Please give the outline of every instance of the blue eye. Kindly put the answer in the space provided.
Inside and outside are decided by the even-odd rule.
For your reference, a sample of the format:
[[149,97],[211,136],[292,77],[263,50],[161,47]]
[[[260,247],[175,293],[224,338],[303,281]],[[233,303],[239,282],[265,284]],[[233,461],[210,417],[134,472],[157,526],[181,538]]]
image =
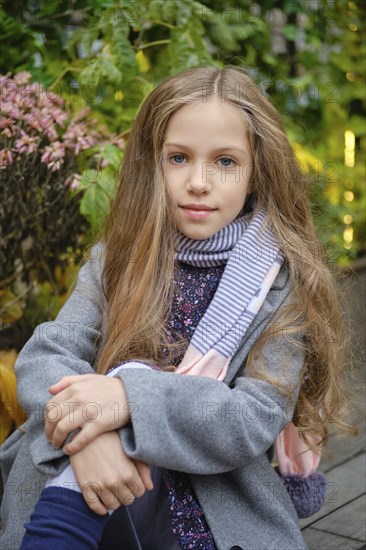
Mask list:
[[237,164],[236,163],[232,158],[228,157],[223,157],[218,161],[223,162],[221,167],[227,168],[225,167],[229,167],[233,164]]
[[[169,161],[170,160],[174,159],[174,162],[177,164],[181,164],[185,157],[183,156],[185,155],[180,154],[176,154],[169,157]],[[178,159],[177,158],[182,160],[175,160]]]

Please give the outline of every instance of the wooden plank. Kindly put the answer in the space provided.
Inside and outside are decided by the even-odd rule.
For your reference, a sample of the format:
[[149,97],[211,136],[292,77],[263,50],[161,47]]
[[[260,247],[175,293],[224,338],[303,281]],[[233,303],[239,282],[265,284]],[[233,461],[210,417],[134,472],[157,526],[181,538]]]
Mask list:
[[335,433],[330,425],[330,438],[326,448],[330,452],[331,456],[327,458],[323,457],[320,463],[319,470],[324,472],[329,470],[349,459],[358,455],[362,452],[366,452],[366,403],[363,395],[363,391],[365,375],[365,364],[357,366],[357,374],[355,375],[359,380],[358,385],[354,385],[352,405],[354,408],[349,420],[357,425],[359,431],[359,435],[354,437],[350,437],[338,439]]
[[364,542],[350,539],[308,527],[302,532],[305,541],[308,545],[310,550],[360,550],[364,548]]
[[366,511],[366,495],[362,495],[362,496],[340,508],[327,516],[312,524],[312,528],[321,530],[363,541],[366,541],[366,527],[365,523]]
[[300,520],[300,524],[301,528],[308,526],[318,520],[365,493],[365,453],[358,456],[333,469],[326,473],[327,485],[327,490],[325,503],[320,511],[311,517]]

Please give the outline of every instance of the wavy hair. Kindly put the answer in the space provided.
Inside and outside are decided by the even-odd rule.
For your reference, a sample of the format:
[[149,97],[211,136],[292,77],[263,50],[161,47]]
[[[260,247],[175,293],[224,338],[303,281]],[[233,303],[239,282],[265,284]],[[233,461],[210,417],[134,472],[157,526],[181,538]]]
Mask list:
[[[345,420],[348,398],[345,388],[345,366],[347,362],[347,339],[335,279],[327,266],[314,228],[307,196],[308,181],[297,163],[277,111],[242,68],[227,66],[222,69],[203,67],[188,70],[167,79],[155,88],[140,107],[128,140],[118,188],[102,238],[105,244],[105,259],[103,277],[108,304],[107,329],[98,364],[98,372],[103,373],[120,361],[132,359],[153,361],[165,370],[172,370],[171,361],[181,350],[181,341],[174,345],[168,340],[165,328],[172,300],[172,283],[174,276],[174,218],[175,208],[164,181],[162,154],[165,133],[170,119],[182,106],[196,102],[204,102],[213,96],[231,104],[246,121],[253,158],[251,186],[259,204],[266,208],[266,223],[270,224],[287,259],[293,290],[291,303],[279,309],[269,326],[260,335],[247,359],[246,371],[272,384],[289,397],[292,390],[269,376],[261,366],[261,352],[266,343],[285,333],[305,349],[305,363],[293,420],[304,440],[314,450],[325,444],[329,436],[327,421],[344,432],[355,434],[357,430]],[[296,334],[307,335],[300,342]]]

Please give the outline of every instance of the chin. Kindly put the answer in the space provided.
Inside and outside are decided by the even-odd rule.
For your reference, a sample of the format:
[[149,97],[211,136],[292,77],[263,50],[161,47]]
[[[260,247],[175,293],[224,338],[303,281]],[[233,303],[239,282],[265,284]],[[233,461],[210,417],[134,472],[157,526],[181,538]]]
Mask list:
[[216,231],[189,231],[185,231],[180,229],[180,232],[188,238],[194,240],[203,240],[207,239],[216,233]]

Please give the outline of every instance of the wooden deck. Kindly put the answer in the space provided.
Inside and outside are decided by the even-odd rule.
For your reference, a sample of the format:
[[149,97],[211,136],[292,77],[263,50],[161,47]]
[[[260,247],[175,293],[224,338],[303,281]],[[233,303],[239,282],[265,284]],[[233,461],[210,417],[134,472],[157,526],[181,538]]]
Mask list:
[[[332,456],[326,460],[322,460],[319,470],[326,474],[327,482],[327,492],[326,501],[323,507],[318,513],[311,517],[300,521],[304,538],[308,545],[310,550],[366,550],[366,459],[365,398],[359,389],[359,396],[355,402],[357,409],[354,419],[359,429],[359,436],[342,440],[331,439],[329,446]],[[364,379],[364,366],[361,367],[359,383]]]
[[366,505],[365,482],[365,453],[361,453],[326,472],[327,480],[327,493],[326,502],[322,509],[315,515],[300,522],[303,529],[303,535],[308,545],[311,550],[331,550],[335,549],[346,550],[366,549]]

